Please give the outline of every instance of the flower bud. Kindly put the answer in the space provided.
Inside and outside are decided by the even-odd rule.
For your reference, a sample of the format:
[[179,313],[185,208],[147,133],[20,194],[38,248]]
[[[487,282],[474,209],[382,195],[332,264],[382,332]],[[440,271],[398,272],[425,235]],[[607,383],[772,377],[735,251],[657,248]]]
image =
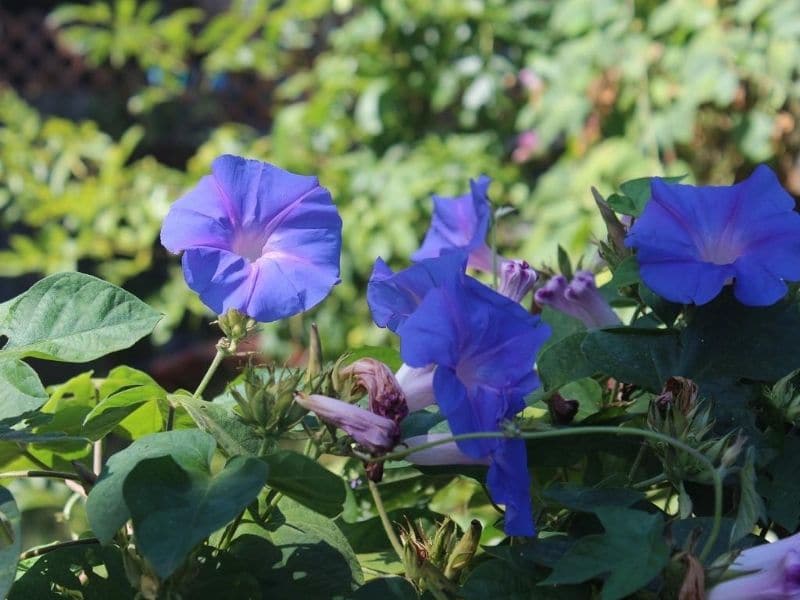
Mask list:
[[600,294],[596,287],[593,274],[587,271],[577,271],[569,284],[564,276],[558,275],[552,278],[541,288],[535,292],[535,301],[542,306],[550,306],[581,321],[589,328],[613,327],[621,324],[620,319]]
[[304,408],[313,412],[322,420],[341,429],[351,436],[355,442],[374,453],[383,453],[392,449],[399,440],[400,432],[398,425],[392,420],[356,406],[330,397],[314,394],[296,393],[295,402]]
[[678,376],[672,376],[665,383],[661,393],[654,400],[655,404],[662,411],[672,407],[683,415],[688,415],[695,406],[698,394],[698,386],[690,379]]
[[240,311],[235,309],[230,309],[223,314],[219,315],[217,323],[229,341],[227,348],[230,352],[234,352],[238,343],[250,334],[255,328],[257,324],[256,321]]
[[437,566],[443,568],[446,561],[457,541],[457,527],[454,521],[447,516],[444,521],[439,525],[434,535],[431,546],[430,555],[430,560]]
[[318,329],[316,323],[311,323],[308,357],[308,361],[306,371],[306,377],[309,382],[316,376],[322,372],[322,347]]
[[570,400],[566,399],[557,392],[548,400],[548,406],[552,422],[556,425],[567,425],[571,423],[579,410],[579,402],[576,400]]
[[508,260],[503,262],[500,268],[500,281],[498,292],[516,302],[520,302],[525,295],[532,289],[538,277],[536,272],[526,261],[520,260]]
[[482,526],[480,522],[476,520],[472,520],[469,527],[450,553],[444,572],[445,577],[452,581],[456,581],[464,568],[468,566],[477,551],[482,531]]

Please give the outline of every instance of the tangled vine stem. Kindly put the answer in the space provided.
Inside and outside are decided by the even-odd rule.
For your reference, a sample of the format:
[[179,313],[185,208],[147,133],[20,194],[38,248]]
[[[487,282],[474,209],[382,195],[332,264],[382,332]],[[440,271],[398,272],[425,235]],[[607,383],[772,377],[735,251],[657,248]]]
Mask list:
[[573,428],[544,431],[496,432],[480,432],[458,435],[443,439],[436,440],[410,448],[370,458],[370,462],[382,462],[390,460],[399,460],[419,451],[460,440],[482,439],[513,438],[531,440],[538,440],[562,437],[590,435],[617,435],[644,438],[670,445],[685,452],[703,464],[712,477],[715,497],[713,523],[711,532],[699,556],[700,561],[705,561],[718,538],[722,516],[722,475],[710,460],[697,450],[679,440],[658,432],[640,429],[612,427],[608,426],[587,426]]

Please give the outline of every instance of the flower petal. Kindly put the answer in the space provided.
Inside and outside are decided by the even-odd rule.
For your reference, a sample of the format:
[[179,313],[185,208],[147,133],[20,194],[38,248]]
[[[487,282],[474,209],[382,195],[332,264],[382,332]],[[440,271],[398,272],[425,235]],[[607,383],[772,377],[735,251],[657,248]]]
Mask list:
[[531,536],[535,534],[535,528],[532,516],[532,506],[530,492],[531,482],[527,466],[527,453],[524,441],[517,439],[502,440],[498,448],[493,452],[487,478],[487,486],[494,502],[505,505],[505,531],[507,535],[522,536]]
[[741,303],[750,306],[768,306],[774,304],[786,295],[788,289],[783,280],[771,271],[766,264],[751,256],[742,256],[734,265],[736,274],[734,286],[734,294]]
[[470,180],[471,193],[453,198],[433,197],[434,209],[431,224],[421,247],[412,256],[412,260],[418,261],[439,256],[442,252],[452,249],[462,249],[470,253],[483,244],[488,230],[490,215],[490,208],[487,192],[491,179],[482,175],[476,180]]
[[423,260],[402,271],[394,274],[380,257],[376,260],[367,288],[367,298],[375,323],[380,327],[386,327],[394,331],[415,311],[429,290],[448,280],[459,278],[464,271],[466,264],[466,257],[461,252],[450,252],[438,258]]
[[243,258],[231,252],[210,248],[187,248],[182,258],[183,271],[188,286],[198,294],[202,302],[217,314],[221,314],[232,308],[245,312],[252,285],[253,272],[250,264]]
[[233,224],[221,200],[220,193],[211,176],[206,176],[194,187],[172,205],[163,223],[161,233],[161,242],[170,252],[178,253],[188,248],[202,246],[230,250],[233,233]]

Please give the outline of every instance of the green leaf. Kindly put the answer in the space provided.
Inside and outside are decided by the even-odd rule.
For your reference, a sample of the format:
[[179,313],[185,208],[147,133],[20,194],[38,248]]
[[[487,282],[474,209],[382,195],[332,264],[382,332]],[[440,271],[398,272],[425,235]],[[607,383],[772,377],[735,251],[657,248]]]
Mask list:
[[582,350],[582,345],[587,335],[587,331],[581,331],[570,335],[544,348],[540,353],[537,359],[537,368],[545,389],[550,390],[558,388],[570,382],[592,375],[598,370],[593,362],[586,357]]
[[552,535],[547,537],[536,538],[513,546],[504,545],[483,547],[485,552],[508,563],[513,567],[520,570],[529,570],[538,566],[553,568],[561,559],[570,547],[575,543],[575,539],[562,535]]
[[351,596],[352,600],[417,600],[419,597],[413,585],[407,580],[401,577],[380,577],[370,581],[356,590]]
[[342,365],[348,365],[362,358],[373,358],[382,362],[394,371],[398,370],[403,362],[398,351],[392,348],[384,346],[377,347],[375,346],[364,346],[348,353],[343,361]]
[[0,598],[5,598],[15,580],[18,560],[22,549],[21,518],[15,499],[7,489],[0,487]]
[[607,202],[611,209],[618,213],[633,216],[637,216],[640,214],[643,207],[637,205],[637,203],[631,198],[623,194],[614,193],[608,197]]
[[240,455],[254,455],[258,454],[263,438],[251,427],[244,423],[237,414],[230,409],[186,395],[176,395],[172,397],[184,407],[200,429],[212,435],[216,440],[223,452],[230,457]]
[[601,595],[602,600],[616,600],[636,591],[656,577],[669,560],[669,549],[663,537],[663,522],[660,514],[651,514],[619,507],[605,507],[595,511],[606,533],[586,536],[578,540],[575,544],[556,565],[552,573],[543,583],[548,584],[580,583],[607,574]]
[[21,562],[20,567],[21,575],[12,588],[7,600],[52,600],[72,598],[81,598],[87,600],[133,600],[136,592],[128,581],[122,561],[122,553],[118,547],[106,547],[95,545],[69,547],[51,551],[41,556]]
[[548,587],[541,584],[536,577],[539,573],[531,568],[521,569],[510,568],[507,562],[497,559],[493,559],[481,563],[470,573],[461,590],[464,600],[534,600],[583,600],[588,597],[588,591],[585,587],[569,586]]
[[671,331],[628,328],[589,331],[580,349],[595,369],[623,382],[639,385],[651,391],[660,391],[663,381],[672,375],[677,374],[673,366],[676,362],[679,351],[677,334]]
[[267,466],[256,458],[233,457],[218,474],[211,475],[209,467],[185,469],[169,456],[141,460],[128,474],[123,483],[123,497],[131,515],[138,548],[161,578],[166,578],[182,565],[186,557],[197,544],[232,520],[255,499],[266,481]]
[[614,270],[612,279],[609,284],[619,288],[634,285],[640,282],[639,266],[635,256],[629,256],[622,261]]
[[329,598],[341,595],[349,596],[354,586],[363,584],[363,575],[357,558],[345,537],[336,527],[331,527],[331,520],[308,509],[288,498],[284,498],[278,506],[286,522],[270,535],[272,542],[282,553],[281,569],[273,572],[264,586],[273,598],[305,597],[310,598]]
[[24,362],[18,359],[4,360],[0,358],[0,419],[9,419],[39,408],[48,400],[48,395],[35,371]]
[[764,502],[756,490],[757,475],[755,469],[755,459],[756,453],[754,448],[750,447],[747,451],[745,462],[739,473],[740,479],[740,496],[736,519],[731,532],[730,543],[735,542],[749,534],[759,519],[764,513]]
[[60,273],[41,280],[20,296],[10,301],[0,329],[10,339],[0,354],[4,359],[30,357],[69,362],[86,362],[128,347],[152,331],[162,316],[127,291],[94,277],[80,273]]
[[310,458],[288,450],[281,450],[261,458],[269,465],[269,473],[267,483],[270,487],[281,492],[309,509],[331,518],[341,513],[346,496],[343,480]]
[[95,535],[104,544],[110,542],[117,530],[122,527],[131,516],[123,495],[123,485],[126,477],[139,462],[146,459],[166,456],[170,456],[183,468],[189,470],[196,469],[207,470],[216,447],[214,438],[204,432],[197,430],[179,430],[153,434],[137,440],[127,448],[111,456],[104,467],[100,477],[88,496],[86,507],[90,525]]
[[800,367],[800,310],[795,302],[786,300],[769,307],[748,307],[739,303],[727,289],[715,300],[694,310],[688,325],[681,335],[682,351],[680,369],[686,376],[699,380],[726,377],[744,378],[759,381],[775,381]]
[[119,367],[112,370],[100,386],[101,400],[83,420],[83,433],[94,440],[100,439],[118,427],[131,423],[130,416],[140,411],[144,413],[148,408],[158,413],[167,411],[167,392],[145,373],[129,367]]
[[557,252],[557,257],[558,261],[559,269],[562,275],[569,280],[572,279],[573,273],[571,262],[567,253],[565,249],[560,245],[558,245]]
[[793,435],[788,435],[785,439],[782,453],[767,465],[767,477],[760,478],[757,487],[766,500],[766,508],[768,516],[778,524],[789,531],[795,531],[800,523],[800,504],[798,500],[800,496],[800,439]]
[[[642,212],[651,195],[651,185],[652,177],[645,177],[631,180],[625,182],[620,185],[621,194],[612,194],[607,201],[611,208],[620,213],[638,217]],[[685,175],[660,178],[665,182],[674,183],[678,182],[685,178]]]

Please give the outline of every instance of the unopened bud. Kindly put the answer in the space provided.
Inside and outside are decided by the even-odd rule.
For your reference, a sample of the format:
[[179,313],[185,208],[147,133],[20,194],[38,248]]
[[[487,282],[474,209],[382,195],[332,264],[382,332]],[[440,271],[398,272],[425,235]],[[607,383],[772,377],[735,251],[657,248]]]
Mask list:
[[677,376],[669,378],[665,383],[661,393],[656,397],[654,401],[656,405],[660,410],[664,411],[671,407],[676,410],[681,414],[685,416],[689,414],[695,406],[698,394],[698,386],[690,379]]
[[306,371],[307,381],[311,381],[316,376],[320,374],[322,370],[322,347],[318,329],[316,323],[312,323],[310,332],[309,347],[308,362]]
[[464,568],[468,566],[477,551],[482,531],[482,526],[480,522],[476,520],[472,520],[469,527],[450,553],[444,572],[445,577],[452,581],[456,581]]
[[430,559],[436,566],[443,567],[447,558],[450,554],[457,541],[457,525],[448,516],[439,526],[434,534],[430,554]]
[[499,293],[519,303],[525,295],[532,289],[538,277],[536,272],[525,260],[508,260],[503,262],[500,268],[500,283],[498,289]]
[[228,341],[227,348],[230,352],[234,352],[239,341],[243,340],[250,333],[255,329],[257,322],[240,311],[234,309],[230,309],[218,317],[218,324]]
[[725,449],[720,460],[720,463],[723,468],[728,468],[735,464],[745,445],[747,440],[747,438],[740,432],[732,444]]
[[555,425],[567,425],[571,423],[577,414],[579,409],[579,402],[576,400],[566,399],[557,392],[548,400],[548,405],[551,419]]

